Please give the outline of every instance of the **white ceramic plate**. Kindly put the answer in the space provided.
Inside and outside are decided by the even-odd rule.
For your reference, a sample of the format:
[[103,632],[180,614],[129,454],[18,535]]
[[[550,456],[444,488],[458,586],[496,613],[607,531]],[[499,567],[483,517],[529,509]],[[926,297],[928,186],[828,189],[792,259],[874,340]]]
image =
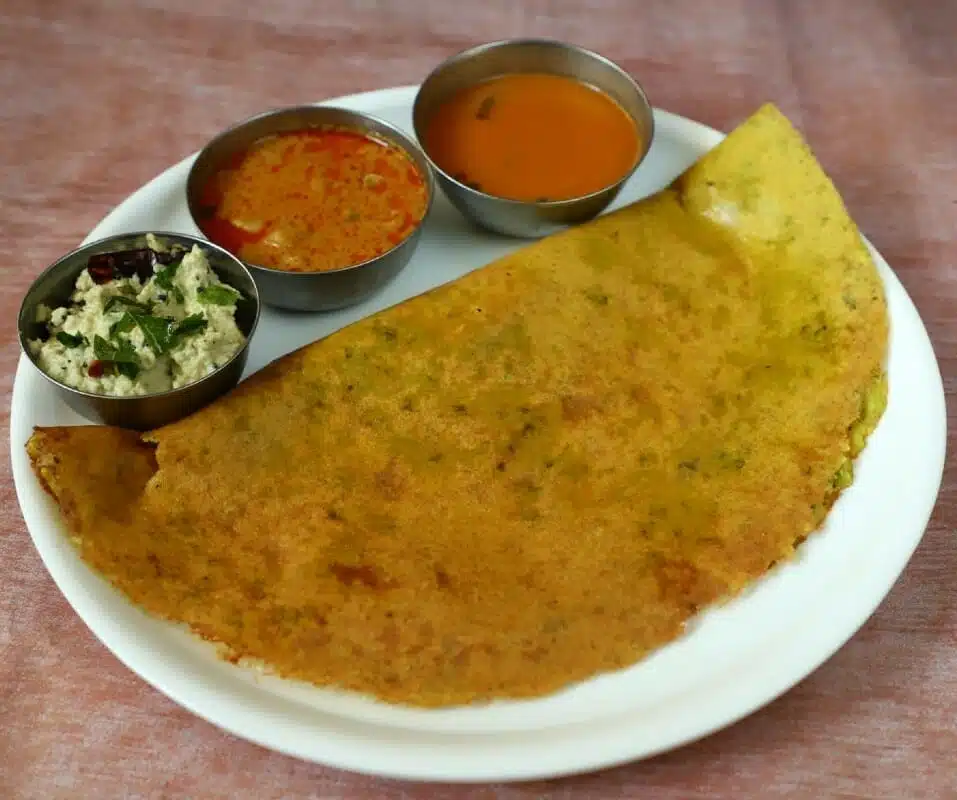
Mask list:
[[[594,679],[541,700],[466,709],[424,711],[387,706],[359,696],[322,690],[261,675],[218,660],[210,647],[177,628],[139,612],[80,561],[66,540],[59,513],[32,475],[23,447],[34,425],[84,424],[21,359],[15,381],[11,417],[12,464],[20,505],[36,547],[60,590],[96,636],[128,667],[187,709],[234,734],[297,757],[362,772],[406,778],[463,781],[530,779],[590,770],[649,756],[704,736],[753,712],[801,680],[835,652],[866,620],[890,589],[920,540],[936,498],[943,469],[946,419],[942,383],[929,339],[914,306],[883,258],[873,253],[886,286],[892,323],[889,406],[859,462],[855,484],[840,498],[822,530],[803,545],[796,561],[778,568],[737,601],[701,616],[687,635],[632,668]],[[379,295],[358,307],[323,315],[288,314],[265,308],[250,354],[247,374],[283,354],[369,314],[455,278],[518,247],[519,242],[477,232],[440,196],[413,262]],[[192,156],[163,173],[119,205],[90,233],[90,239],[132,230],[160,229],[198,233],[188,217],[184,187]],[[614,204],[620,206],[660,188],[724,137],[708,127],[658,111],[656,138],[648,158]],[[410,132],[414,86],[341,98],[332,102],[378,115]]]

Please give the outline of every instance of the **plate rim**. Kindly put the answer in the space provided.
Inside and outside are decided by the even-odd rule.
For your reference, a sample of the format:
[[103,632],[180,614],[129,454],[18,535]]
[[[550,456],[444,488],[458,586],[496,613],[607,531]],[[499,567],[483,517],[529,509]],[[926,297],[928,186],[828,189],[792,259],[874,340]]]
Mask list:
[[[939,420],[938,452],[928,459],[938,476],[916,535],[884,569],[881,584],[887,585],[862,604],[849,604],[835,613],[854,619],[828,628],[827,635],[819,635],[814,657],[799,659],[802,666],[785,671],[788,675],[755,692],[748,680],[722,689],[725,710],[706,723],[667,732],[655,747],[636,749],[630,744],[627,719],[603,718],[562,726],[558,732],[519,731],[516,735],[541,739],[536,760],[532,758],[528,745],[522,744],[524,758],[512,759],[508,767],[491,762],[507,737],[470,732],[461,736],[440,731],[424,735],[403,729],[404,739],[423,739],[405,747],[382,741],[371,758],[365,729],[379,726],[345,719],[337,741],[324,741],[320,758],[315,747],[302,746],[300,726],[236,697],[229,687],[173,685],[142,665],[143,660],[117,640],[78,588],[64,589],[69,578],[51,565],[51,554],[34,533],[30,523],[34,510],[27,511],[23,471],[23,444],[13,437],[25,414],[21,373],[25,368],[23,354],[18,361],[11,398],[10,447],[14,482],[20,508],[32,541],[57,588],[94,636],[124,665],[150,685],[193,714],[241,738],[296,758],[371,775],[412,780],[474,782],[527,780],[557,777],[605,768],[654,756],[700,739],[734,723],[773,701],[824,663],[860,629],[890,591],[922,539],[939,492],[946,451],[946,407],[940,370],[926,329],[911,299],[881,255],[867,242],[873,256],[887,271],[907,302],[907,312],[918,327],[925,360],[932,366]],[[708,150],[724,138],[722,133],[690,119],[655,108],[656,119],[696,149]],[[402,86],[324,99],[321,104],[357,104],[369,105],[410,104],[417,86]],[[160,173],[122,200],[96,225],[84,241],[92,240],[125,208],[155,190],[155,184],[195,158],[195,152]],[[435,760],[410,758],[408,746],[417,751],[424,746],[430,749],[454,748],[457,752]],[[588,732],[592,744],[581,747],[577,729],[596,726],[602,730]],[[260,725],[243,725],[259,714]],[[564,740],[570,737],[576,742],[571,748]]]

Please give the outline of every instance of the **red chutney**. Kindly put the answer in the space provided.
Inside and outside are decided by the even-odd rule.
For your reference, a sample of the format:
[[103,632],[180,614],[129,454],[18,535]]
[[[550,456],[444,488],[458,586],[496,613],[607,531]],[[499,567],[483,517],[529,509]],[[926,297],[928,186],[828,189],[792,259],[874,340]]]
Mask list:
[[314,272],[343,268],[371,259],[395,247],[411,234],[425,214],[428,202],[427,187],[416,165],[404,151],[392,144],[352,131],[323,126],[263,138],[235,160],[233,164],[214,175],[201,195],[206,214],[198,222],[206,237],[250,263],[283,271]]

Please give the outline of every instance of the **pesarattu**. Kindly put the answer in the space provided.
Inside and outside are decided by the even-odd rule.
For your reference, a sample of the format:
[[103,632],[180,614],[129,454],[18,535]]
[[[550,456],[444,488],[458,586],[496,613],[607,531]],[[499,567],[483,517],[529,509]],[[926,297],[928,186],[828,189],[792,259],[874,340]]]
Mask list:
[[456,281],[377,314],[276,361],[217,402],[179,422],[144,435],[102,427],[37,428],[27,446],[35,472],[61,509],[81,557],[137,605],[218,644],[224,656],[322,686],[359,691],[393,703],[435,707],[542,695],[591,676],[630,665],[676,636],[699,609],[734,596],[818,529],[838,495],[853,479],[853,462],[881,417],[886,401],[887,309],[879,275],[835,188],[784,115],[768,104],[663,191],[613,213],[535,243]]

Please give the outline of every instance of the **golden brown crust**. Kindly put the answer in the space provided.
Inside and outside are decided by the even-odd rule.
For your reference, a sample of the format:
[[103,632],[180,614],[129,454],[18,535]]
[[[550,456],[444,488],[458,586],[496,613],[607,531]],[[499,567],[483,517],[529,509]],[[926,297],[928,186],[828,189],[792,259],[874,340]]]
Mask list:
[[[542,694],[602,671],[628,665],[675,636],[695,610],[740,590],[816,528],[840,487],[834,481],[850,454],[849,430],[861,416],[864,395],[881,376],[888,323],[880,280],[837,194],[787,121],[768,106],[669,188],[655,197],[528,247],[476,273],[354,325],[277,362],[205,411],[150,434],[159,468],[142,489],[146,452],[114,433],[83,434],[83,447],[59,433],[35,440],[38,474],[58,456],[61,477],[46,478],[85,546],[82,553],[136,602],[230,647],[234,656],[265,661],[282,674],[420,706]],[[136,466],[123,526],[101,497],[105,483],[80,479],[75,462],[81,450],[92,463],[128,449]]]

